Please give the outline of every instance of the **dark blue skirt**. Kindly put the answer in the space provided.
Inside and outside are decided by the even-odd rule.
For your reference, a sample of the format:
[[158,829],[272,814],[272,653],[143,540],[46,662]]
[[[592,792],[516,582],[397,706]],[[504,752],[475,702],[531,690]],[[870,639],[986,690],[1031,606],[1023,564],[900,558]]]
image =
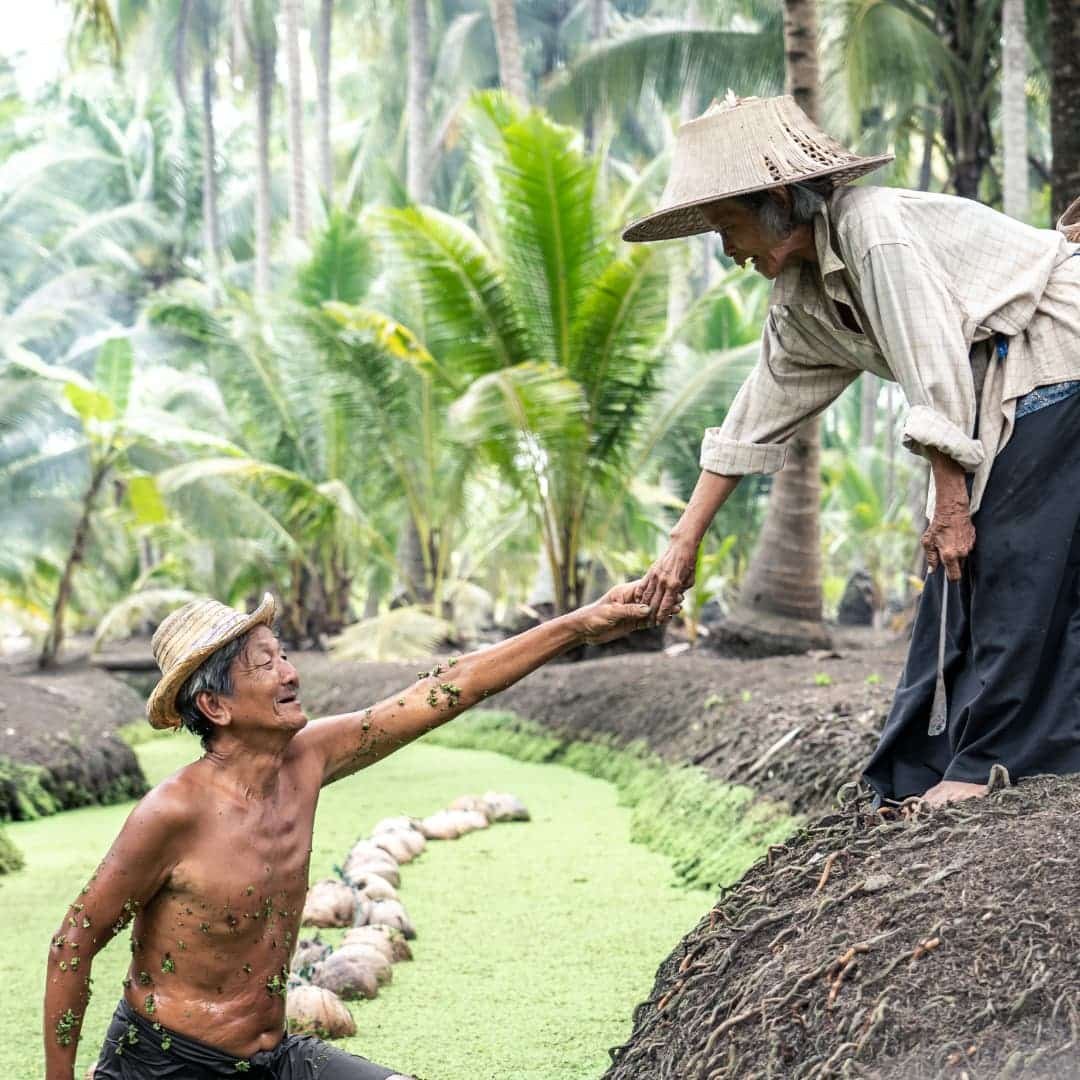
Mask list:
[[[897,800],[923,793],[942,779],[985,784],[994,763],[1004,764],[1013,780],[1029,775],[1080,773],[1080,394],[1018,418],[1012,438],[994,463],[980,509],[972,518],[977,538],[959,583],[947,583],[942,567],[927,580],[916,617],[909,654],[881,740],[863,775],[880,797]],[[937,736],[927,734],[936,678],[943,589],[949,589],[944,673],[948,705],[947,729]]]

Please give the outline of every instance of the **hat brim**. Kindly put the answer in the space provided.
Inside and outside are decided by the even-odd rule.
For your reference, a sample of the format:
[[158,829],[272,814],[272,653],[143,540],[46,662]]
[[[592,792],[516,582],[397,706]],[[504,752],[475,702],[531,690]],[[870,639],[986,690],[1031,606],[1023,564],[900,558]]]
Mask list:
[[176,708],[176,698],[183,685],[205,660],[220,648],[259,625],[272,625],[276,610],[276,603],[271,593],[266,592],[259,606],[245,618],[186,657],[161,678],[147,701],[146,712],[151,726],[157,729],[167,729],[181,727],[182,719]]
[[701,206],[731,198],[831,176],[837,185],[849,183],[893,161],[895,155],[887,154],[850,162],[766,184],[712,194],[657,211],[633,222],[624,229],[621,235],[624,241],[638,243],[680,238],[712,232],[712,228],[700,213]]

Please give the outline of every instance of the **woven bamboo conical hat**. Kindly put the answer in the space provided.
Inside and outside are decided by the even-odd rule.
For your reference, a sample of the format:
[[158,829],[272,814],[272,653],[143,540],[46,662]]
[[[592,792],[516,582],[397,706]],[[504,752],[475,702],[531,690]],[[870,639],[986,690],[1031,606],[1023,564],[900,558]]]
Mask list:
[[723,102],[716,102],[701,116],[682,125],[678,130],[671,171],[657,210],[627,226],[622,235],[626,241],[641,242],[683,237],[713,231],[699,210],[702,205],[728,197],[760,191],[792,183],[827,178],[835,185],[848,183],[894,160],[891,154],[867,158],[854,154],[815,125],[790,96],[739,99],[730,90]]
[[151,725],[156,728],[175,728],[181,726],[181,718],[176,709],[176,697],[183,685],[205,660],[220,648],[260,624],[271,625],[275,612],[275,600],[268,591],[254,612],[246,614],[212,599],[203,599],[192,601],[168,615],[157,628],[150,642],[153,654],[163,676],[148,699],[146,710]]

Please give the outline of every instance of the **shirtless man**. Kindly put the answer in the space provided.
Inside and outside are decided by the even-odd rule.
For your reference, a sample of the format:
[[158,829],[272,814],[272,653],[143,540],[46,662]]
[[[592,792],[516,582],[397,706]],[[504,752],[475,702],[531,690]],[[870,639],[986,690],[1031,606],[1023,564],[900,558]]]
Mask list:
[[617,586],[599,601],[460,660],[442,676],[429,676],[371,708],[308,723],[300,701],[298,675],[271,629],[275,603],[269,595],[251,616],[209,600],[194,601],[162,621],[152,644],[163,678],[146,706],[154,727],[187,727],[202,736],[206,754],[159,784],[137,804],[99,868],[68,910],[50,945],[44,1017],[46,1080],[72,1080],[77,1044],[89,999],[92,958],[111,938],[133,922],[130,969],[95,1072],[96,1080],[141,1080],[145,1077],[197,1080],[240,1074],[285,1080],[382,1080],[400,1075],[312,1038],[284,1034],[286,980],[306,895],[315,811],[321,787],[365,768],[577,645],[608,641],[648,624],[648,608],[631,602],[635,585]]

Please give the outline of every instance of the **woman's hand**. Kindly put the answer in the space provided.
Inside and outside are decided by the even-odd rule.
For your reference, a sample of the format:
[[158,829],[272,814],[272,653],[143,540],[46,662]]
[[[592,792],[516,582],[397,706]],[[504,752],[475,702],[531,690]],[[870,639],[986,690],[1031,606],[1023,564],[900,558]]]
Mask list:
[[960,580],[964,560],[972,551],[975,541],[975,531],[965,499],[965,505],[960,507],[936,509],[934,518],[921,538],[929,569],[934,572],[939,564],[944,564],[948,580],[955,582]]
[[934,448],[929,455],[935,483],[935,511],[933,519],[921,539],[929,569],[934,572],[939,564],[944,564],[948,580],[955,582],[960,580],[964,559],[970,554],[975,542],[975,530],[971,520],[966,477],[963,467]]
[[651,612],[657,621],[667,621],[680,607],[684,592],[694,584],[697,553],[699,543],[695,540],[673,538],[667,550],[652,566],[640,583],[640,601],[649,606]]

